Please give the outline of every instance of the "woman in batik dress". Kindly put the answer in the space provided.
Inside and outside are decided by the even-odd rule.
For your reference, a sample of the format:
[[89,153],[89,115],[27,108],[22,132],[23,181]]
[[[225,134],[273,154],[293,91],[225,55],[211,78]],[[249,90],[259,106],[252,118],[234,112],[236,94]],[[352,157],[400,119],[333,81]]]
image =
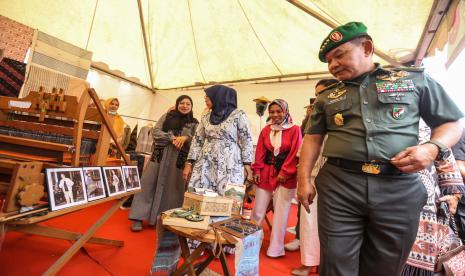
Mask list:
[[184,179],[189,182],[189,187],[208,189],[218,193],[223,196],[228,184],[244,185],[246,178],[252,180],[252,172],[251,168],[253,145],[248,119],[244,111],[237,109],[237,98],[236,91],[229,87],[221,85],[215,85],[205,90],[206,95],[205,99],[207,106],[211,109],[207,113],[203,115],[195,133],[191,146],[184,171]]

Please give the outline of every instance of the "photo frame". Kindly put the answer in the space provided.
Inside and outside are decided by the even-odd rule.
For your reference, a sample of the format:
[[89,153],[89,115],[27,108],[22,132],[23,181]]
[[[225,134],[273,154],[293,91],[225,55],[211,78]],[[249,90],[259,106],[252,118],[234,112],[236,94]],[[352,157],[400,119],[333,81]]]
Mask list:
[[119,194],[125,193],[126,191],[126,185],[125,180],[123,176],[122,169],[121,167],[102,167],[105,183],[106,189],[107,187],[108,196],[113,196]]
[[139,176],[138,167],[136,166],[122,166],[123,176],[125,180],[126,186],[126,190],[128,191],[137,190],[141,189],[140,177]]
[[87,197],[88,201],[92,201],[104,198],[106,197],[106,190],[103,176],[102,171],[100,167],[83,167],[82,169],[84,177],[85,184]]
[[50,210],[54,211],[70,207],[84,204],[88,202],[83,173],[82,168],[46,168],[46,179],[48,191],[49,203]]

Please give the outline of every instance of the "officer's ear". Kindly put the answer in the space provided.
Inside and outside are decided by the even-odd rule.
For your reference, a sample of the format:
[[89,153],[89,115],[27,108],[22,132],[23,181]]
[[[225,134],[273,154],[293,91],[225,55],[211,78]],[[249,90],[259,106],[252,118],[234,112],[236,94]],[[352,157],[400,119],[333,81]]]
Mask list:
[[374,45],[372,40],[370,39],[364,39],[362,43],[362,48],[363,46],[364,53],[366,57],[372,56],[374,52]]

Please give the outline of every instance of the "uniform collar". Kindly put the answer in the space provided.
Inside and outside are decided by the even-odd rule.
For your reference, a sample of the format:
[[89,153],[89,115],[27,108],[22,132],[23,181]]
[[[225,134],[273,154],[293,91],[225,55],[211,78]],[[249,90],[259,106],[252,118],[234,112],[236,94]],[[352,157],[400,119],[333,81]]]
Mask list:
[[374,69],[363,74],[349,81],[344,81],[344,83],[350,84],[361,85],[367,76],[375,75],[376,76],[378,75],[389,74],[392,72],[388,70],[381,67],[380,63],[374,63],[375,67]]

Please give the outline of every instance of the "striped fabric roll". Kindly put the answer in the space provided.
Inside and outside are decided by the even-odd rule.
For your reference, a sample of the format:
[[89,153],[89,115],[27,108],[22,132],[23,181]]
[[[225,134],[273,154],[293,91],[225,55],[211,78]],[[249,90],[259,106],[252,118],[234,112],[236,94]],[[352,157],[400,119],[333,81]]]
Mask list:
[[7,58],[4,58],[0,63],[0,96],[18,97],[21,87],[24,81],[25,71],[26,66],[24,63]]

